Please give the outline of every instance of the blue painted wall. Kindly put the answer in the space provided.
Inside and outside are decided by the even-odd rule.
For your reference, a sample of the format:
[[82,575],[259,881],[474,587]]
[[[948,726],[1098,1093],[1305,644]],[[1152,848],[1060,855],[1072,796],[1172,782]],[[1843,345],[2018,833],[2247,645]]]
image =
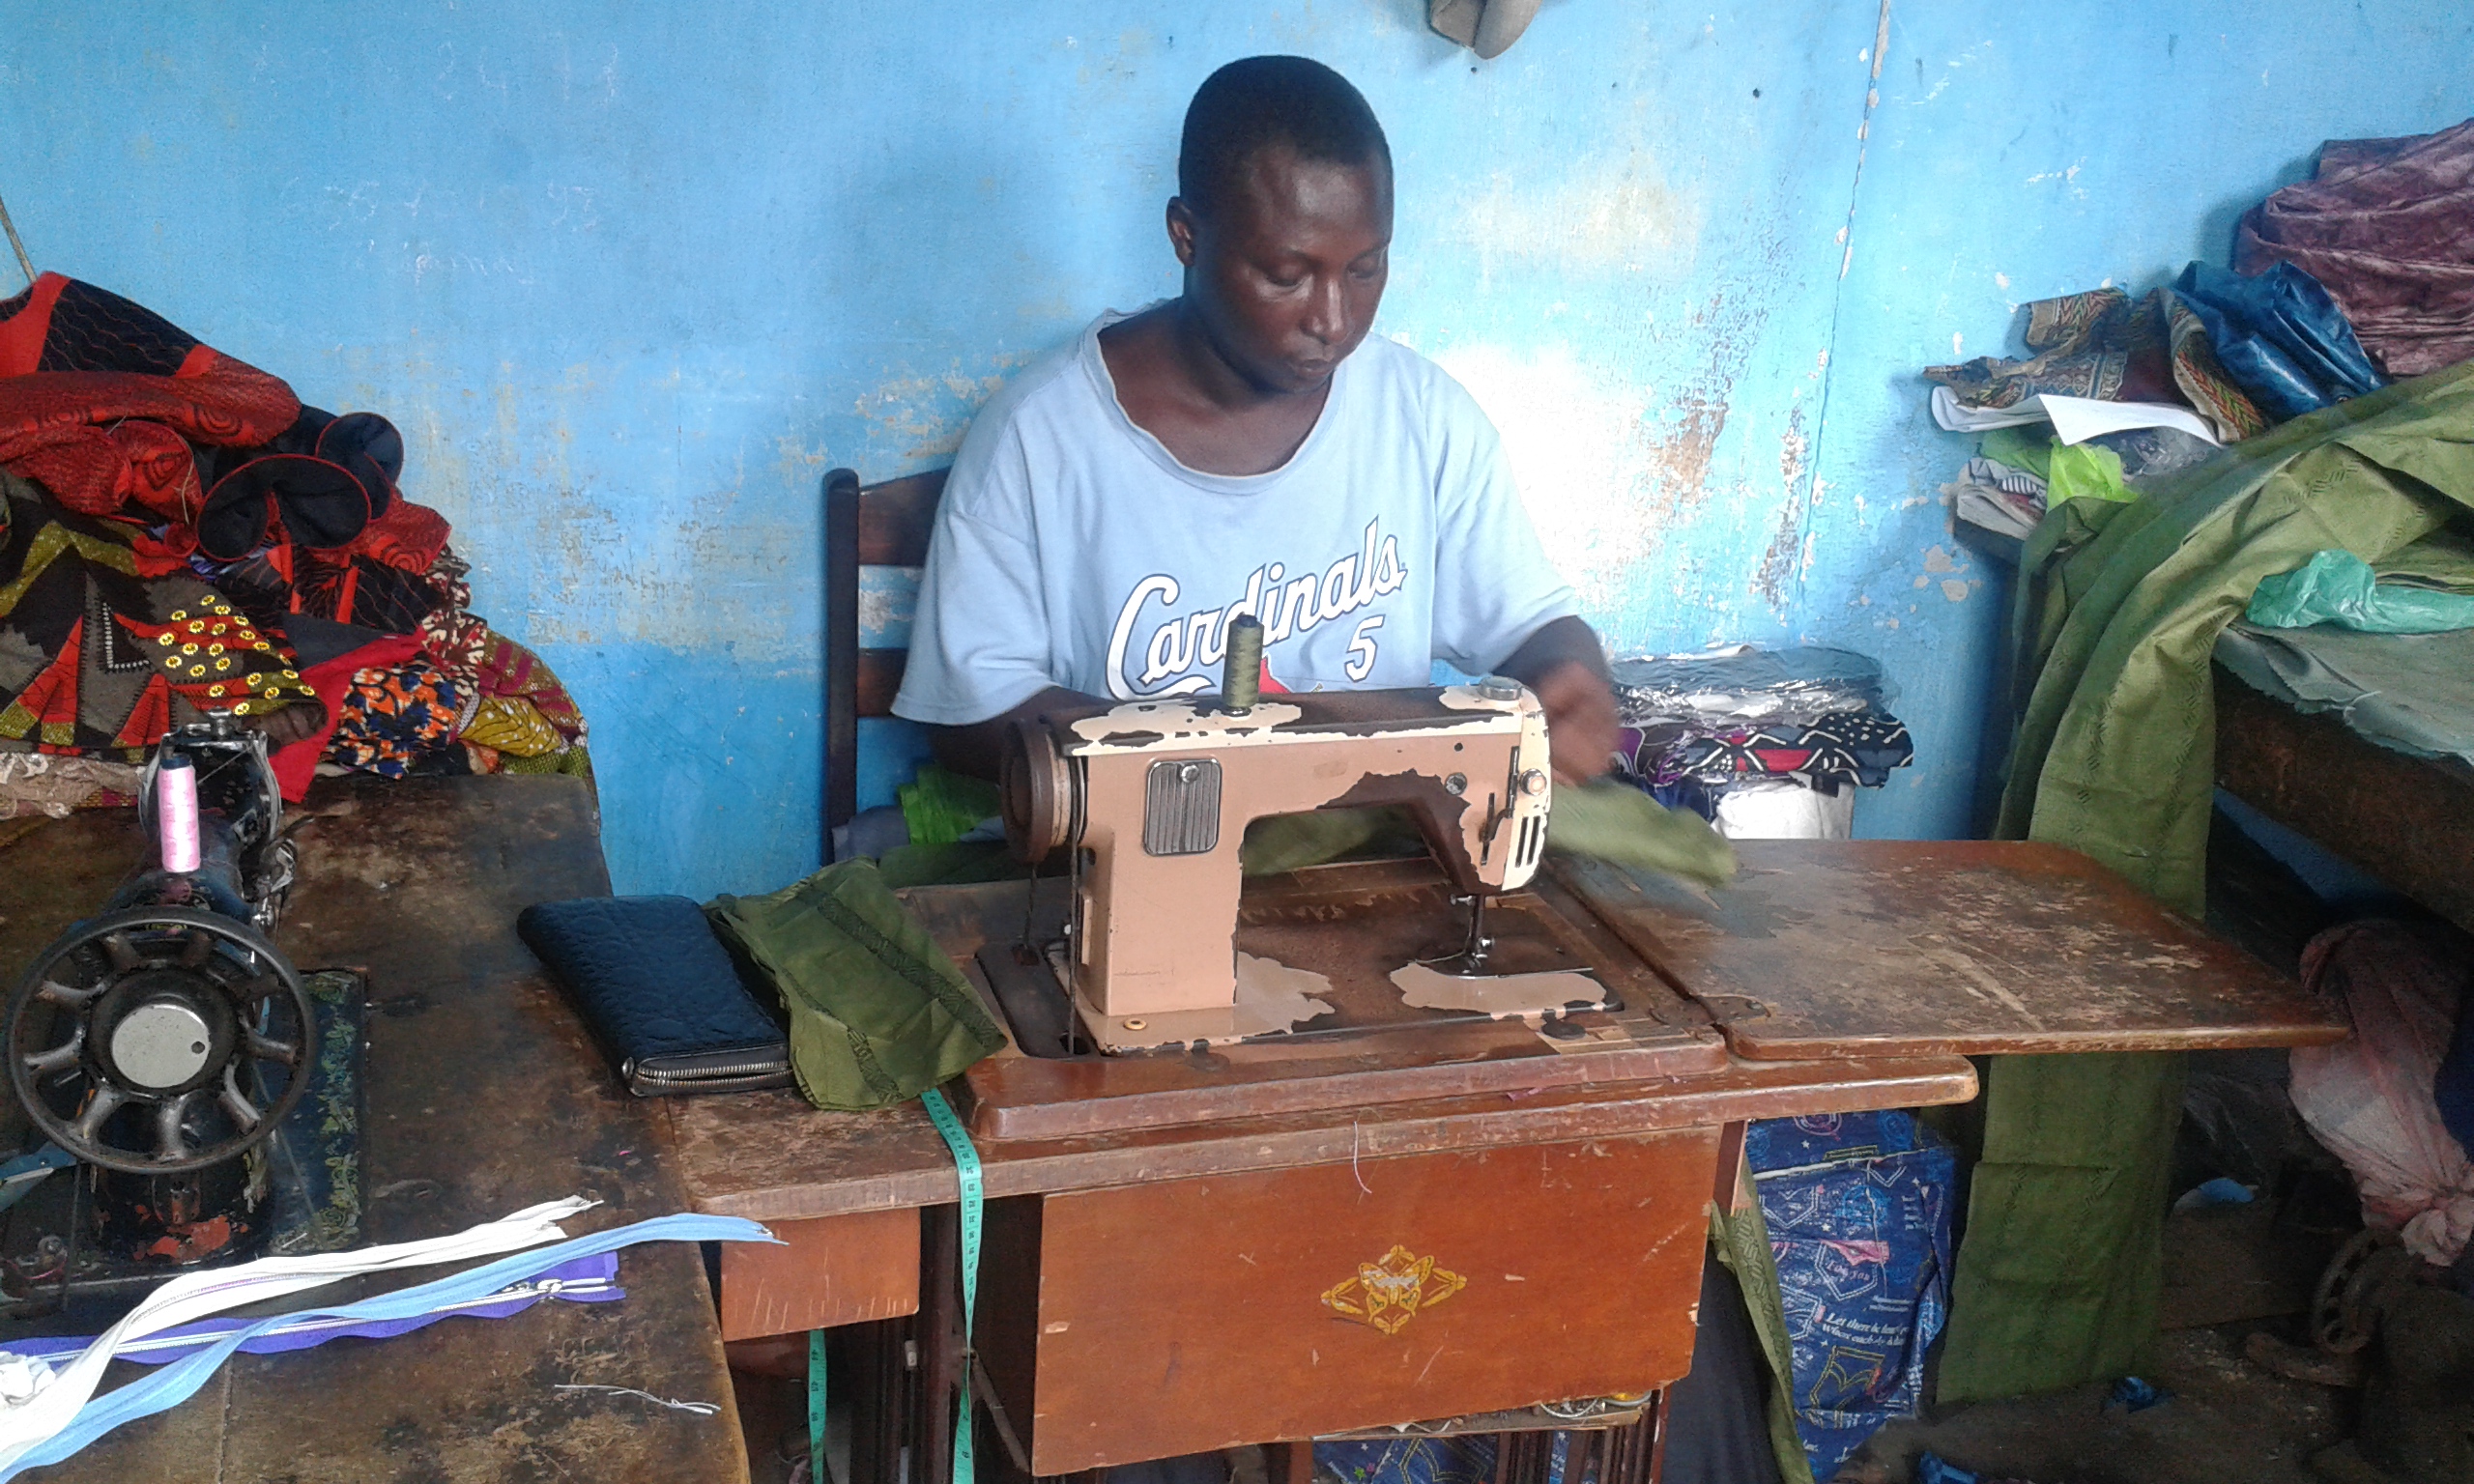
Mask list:
[[1355,78],[1387,123],[1399,163],[1399,244],[1381,326],[1460,375],[1503,426],[1537,522],[1614,645],[1663,649],[1732,638],[1849,643],[1882,656],[1919,741],[1918,765],[1859,807],[1865,833],[1937,835],[1965,829],[2001,583],[1952,542],[1937,491],[1965,450],[1924,416],[1918,365],[2001,347],[2021,301],[2112,280],[2143,288],[2194,255],[2222,258],[2238,210],[2303,171],[2321,137],[2431,130],[2474,113],[2474,14],[2450,0],[1981,4],[1556,0],[1506,57],[1485,65],[1424,32],[1422,0],[1031,1],[939,7],[376,4],[124,9],[0,0],[0,186],[40,264],[124,291],[328,406],[384,410],[409,436],[408,491],[453,519],[482,614],[545,654],[588,708],[618,887],[705,893],[779,885],[816,859],[818,475],[839,463],[877,478],[944,462],[988,389],[1092,316],[1174,291],[1160,223],[1184,100],[1219,62],[1267,49],[1318,55]]

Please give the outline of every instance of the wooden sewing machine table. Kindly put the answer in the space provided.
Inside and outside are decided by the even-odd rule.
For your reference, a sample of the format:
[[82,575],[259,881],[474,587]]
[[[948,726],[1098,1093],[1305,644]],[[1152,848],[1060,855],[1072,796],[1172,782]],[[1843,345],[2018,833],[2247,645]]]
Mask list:
[[[2342,1036],[2290,984],[2069,851],[2024,843],[1785,842],[1746,845],[1738,882],[1710,895],[1599,866],[1558,861],[1534,890],[1571,921],[1601,980],[1622,986],[1622,1011],[1435,1026],[1420,1055],[1376,1037],[1309,1038],[1140,1058],[1050,1060],[1000,1051],[952,1088],[975,1132],[989,1204],[976,1315],[977,1391],[1032,1474],[1664,1387],[1689,1369],[1709,1202],[1734,1200],[1745,1120],[1960,1102],[1976,1090],[1967,1053],[2309,1043]],[[944,1398],[964,1365],[955,1311],[954,1163],[919,1105],[830,1115],[786,1093],[669,1100],[665,1155],[697,1209],[765,1220],[789,1245],[726,1249],[721,1293],[725,1335],[749,1338],[917,1314],[924,1420],[906,1426],[914,1477],[943,1477]],[[1023,884],[915,889],[906,899],[987,995],[980,949],[1014,943],[1026,922]],[[1309,920],[1348,893],[1336,866],[1250,888],[1248,918]],[[871,1479],[902,1443],[863,1419],[852,1472]]]

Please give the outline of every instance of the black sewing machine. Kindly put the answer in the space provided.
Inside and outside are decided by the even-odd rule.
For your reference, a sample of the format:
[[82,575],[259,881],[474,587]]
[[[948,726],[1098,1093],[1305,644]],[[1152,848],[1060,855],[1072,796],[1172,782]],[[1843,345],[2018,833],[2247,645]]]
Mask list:
[[[45,1145],[0,1167],[0,1208],[12,1207],[0,1247],[0,1312],[22,1317],[81,1298],[131,1297],[178,1269],[258,1255],[274,1224],[276,1172],[269,1146],[319,1078],[323,1020],[309,985],[270,940],[297,870],[265,738],[219,716],[170,732],[144,774],[137,817],[153,854],[94,916],[72,926],[34,957],[7,1003],[4,1020],[8,1078],[23,1115]],[[357,1083],[357,1024],[348,1071]]]

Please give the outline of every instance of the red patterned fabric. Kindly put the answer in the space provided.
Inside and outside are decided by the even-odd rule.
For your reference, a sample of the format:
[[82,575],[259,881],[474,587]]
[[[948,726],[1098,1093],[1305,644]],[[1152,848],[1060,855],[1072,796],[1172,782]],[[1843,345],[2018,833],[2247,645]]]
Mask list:
[[348,551],[351,556],[371,558],[405,571],[427,573],[445,549],[450,533],[448,522],[435,510],[397,498],[381,516],[371,522]]
[[469,611],[471,599],[469,585],[463,580],[470,566],[446,551],[426,575],[442,601],[419,621],[418,630],[428,655],[448,674],[464,682],[475,682],[489,634],[485,623]]
[[162,516],[193,515],[198,497],[195,467],[182,441],[216,446],[253,446],[268,442],[293,425],[301,406],[283,382],[207,347],[143,307],[87,284],[46,273],[26,293],[0,304],[0,466],[43,484],[61,504],[79,514],[110,517],[133,502]]

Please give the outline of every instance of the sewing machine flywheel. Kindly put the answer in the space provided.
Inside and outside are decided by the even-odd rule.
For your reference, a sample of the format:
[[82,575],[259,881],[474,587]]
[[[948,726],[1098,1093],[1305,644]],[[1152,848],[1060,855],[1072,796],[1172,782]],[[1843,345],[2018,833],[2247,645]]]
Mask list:
[[160,1175],[199,1170],[236,1156],[273,1132],[307,1089],[316,1023],[313,1006],[296,970],[254,927],[217,914],[176,907],[142,907],[102,915],[72,929],[40,954],[7,1003],[5,1045],[11,1083],[25,1110],[49,1138],[83,1161],[129,1173]]

